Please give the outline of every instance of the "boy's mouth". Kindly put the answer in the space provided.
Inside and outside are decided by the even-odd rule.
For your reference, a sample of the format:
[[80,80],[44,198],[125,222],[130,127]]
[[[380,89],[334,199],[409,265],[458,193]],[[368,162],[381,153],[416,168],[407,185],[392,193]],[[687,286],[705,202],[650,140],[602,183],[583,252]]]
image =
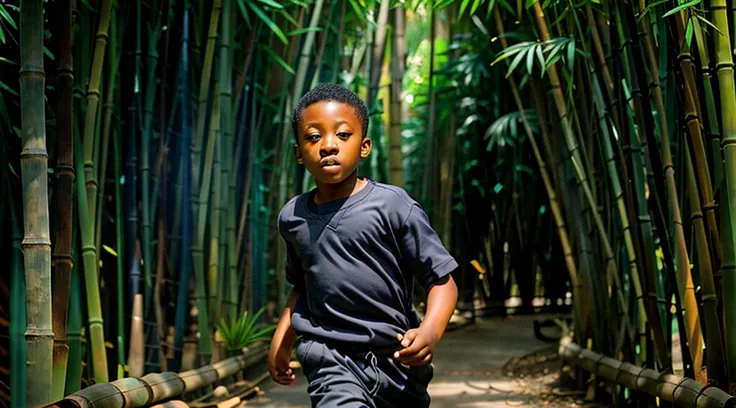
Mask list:
[[332,157],[326,157],[320,160],[320,166],[322,167],[326,167],[337,166],[340,164],[338,160],[334,157],[330,156]]

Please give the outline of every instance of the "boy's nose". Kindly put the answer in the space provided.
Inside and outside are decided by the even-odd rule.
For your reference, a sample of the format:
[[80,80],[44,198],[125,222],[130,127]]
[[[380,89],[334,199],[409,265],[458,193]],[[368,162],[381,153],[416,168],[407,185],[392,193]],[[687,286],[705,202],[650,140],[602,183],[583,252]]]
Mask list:
[[327,156],[336,154],[339,150],[338,143],[337,145],[336,137],[332,136],[328,136],[323,138],[323,142],[321,147],[320,152],[322,156]]

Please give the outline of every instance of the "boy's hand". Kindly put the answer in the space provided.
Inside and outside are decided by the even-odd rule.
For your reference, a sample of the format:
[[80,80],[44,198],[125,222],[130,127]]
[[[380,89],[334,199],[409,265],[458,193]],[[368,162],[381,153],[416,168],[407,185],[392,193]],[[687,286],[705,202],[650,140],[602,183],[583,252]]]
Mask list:
[[282,385],[290,386],[295,384],[296,380],[295,374],[289,365],[290,361],[290,352],[280,348],[274,353],[269,353],[268,360],[268,369],[271,376],[274,381]]
[[401,341],[402,349],[394,353],[394,358],[398,360],[402,363],[408,366],[421,366],[429,364],[432,360],[433,356],[433,350],[440,336],[428,329],[421,327],[409,330],[402,336],[400,333],[397,337]]

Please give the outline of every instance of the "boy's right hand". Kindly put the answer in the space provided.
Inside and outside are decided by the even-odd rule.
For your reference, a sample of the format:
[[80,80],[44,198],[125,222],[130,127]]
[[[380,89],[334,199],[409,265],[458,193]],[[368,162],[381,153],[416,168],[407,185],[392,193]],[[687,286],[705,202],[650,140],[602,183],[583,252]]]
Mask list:
[[268,369],[271,376],[274,381],[282,385],[290,386],[295,384],[296,380],[295,374],[290,367],[290,352],[280,348],[274,353],[269,353],[268,360]]

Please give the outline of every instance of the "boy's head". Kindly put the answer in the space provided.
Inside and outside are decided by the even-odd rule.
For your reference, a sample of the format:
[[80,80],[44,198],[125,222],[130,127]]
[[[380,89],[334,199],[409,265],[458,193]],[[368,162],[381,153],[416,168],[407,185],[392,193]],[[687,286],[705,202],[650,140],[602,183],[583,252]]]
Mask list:
[[359,97],[349,90],[336,84],[320,84],[305,94],[296,106],[292,120],[293,131],[296,139],[295,152],[298,163],[303,164],[318,182],[332,184],[341,182],[354,174],[357,169],[360,159],[368,156],[371,149],[371,140],[367,137],[368,123],[368,115],[366,107]]

